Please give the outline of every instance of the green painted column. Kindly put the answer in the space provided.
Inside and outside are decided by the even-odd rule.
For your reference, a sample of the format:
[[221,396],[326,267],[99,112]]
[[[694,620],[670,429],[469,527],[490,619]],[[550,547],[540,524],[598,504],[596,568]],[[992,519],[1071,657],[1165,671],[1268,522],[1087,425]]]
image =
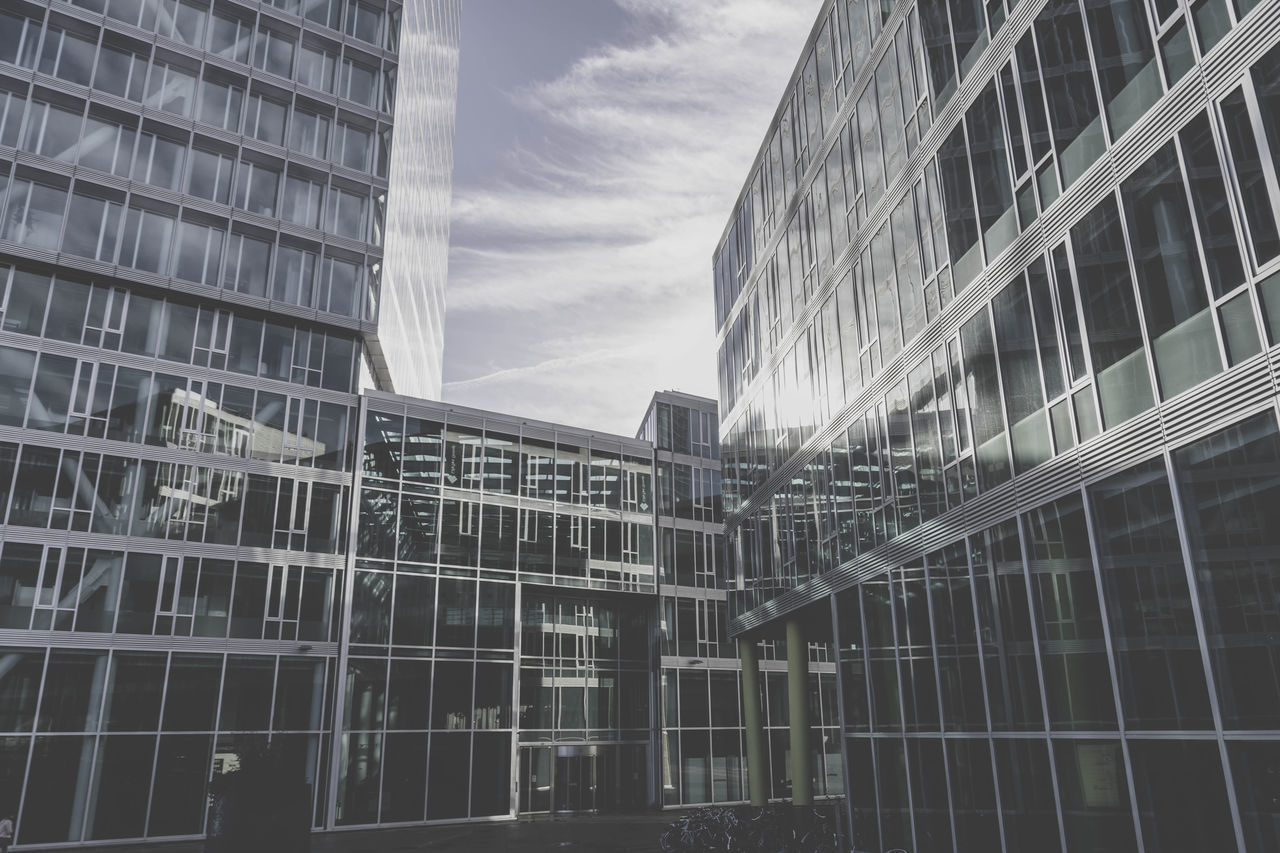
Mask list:
[[789,705],[792,793],[792,804],[810,806],[813,802],[811,757],[810,753],[807,684],[808,666],[806,641],[803,628],[798,618],[793,616],[786,621],[787,660],[788,670],[787,678]]
[[760,680],[757,647],[755,641],[745,637],[738,637],[738,643],[741,665],[741,676],[749,799],[752,806],[764,807],[768,802],[768,771],[765,755],[764,736],[760,706]]

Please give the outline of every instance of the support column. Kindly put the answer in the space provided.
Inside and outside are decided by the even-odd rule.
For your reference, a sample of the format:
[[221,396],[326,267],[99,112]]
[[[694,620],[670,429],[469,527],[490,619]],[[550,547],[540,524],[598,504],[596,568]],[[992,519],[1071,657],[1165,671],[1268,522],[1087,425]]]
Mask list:
[[786,621],[786,636],[788,672],[787,676],[789,705],[792,790],[792,805],[812,806],[813,801],[811,760],[809,742],[808,696],[807,692],[808,652],[804,631],[798,617],[793,616]]
[[741,676],[749,799],[752,806],[762,807],[768,804],[768,770],[765,756],[764,735],[760,707],[760,680],[757,647],[754,640],[743,636],[738,638],[738,643],[741,666]]

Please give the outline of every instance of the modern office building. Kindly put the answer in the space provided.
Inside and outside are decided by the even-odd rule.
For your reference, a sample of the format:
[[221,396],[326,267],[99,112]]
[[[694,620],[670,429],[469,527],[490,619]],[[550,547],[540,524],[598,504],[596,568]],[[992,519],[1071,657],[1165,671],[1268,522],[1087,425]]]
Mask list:
[[[0,10],[0,809],[16,812],[21,845],[201,835],[210,776],[236,769],[241,753],[269,739],[311,786],[316,827],[329,827],[368,804],[359,772],[331,759],[345,745],[351,535],[362,425],[357,368],[367,353],[378,372],[430,376],[437,366],[396,368],[387,330],[375,338],[380,314],[438,307],[440,278],[410,278],[394,268],[443,273],[438,214],[447,195],[448,144],[459,7],[457,0],[410,4],[331,0],[236,2],[197,0],[12,0]],[[388,176],[399,168],[392,151],[393,106],[418,150],[404,198],[388,197]],[[384,234],[398,231],[425,236],[384,263]]]
[[[737,645],[728,634],[728,596],[733,583],[723,545],[719,424],[716,401],[668,390],[654,395],[637,437],[653,443],[657,483],[656,518],[659,606],[656,669],[659,699],[655,781],[660,787],[653,802],[669,807],[743,802],[747,799]],[[785,644],[762,641],[758,651],[769,701],[765,701],[769,797],[783,800],[791,794]],[[819,796],[842,794],[835,670],[829,643],[815,642],[808,649],[810,664],[807,697],[815,727],[814,742],[834,745],[818,759],[824,769]]]
[[728,610],[721,516],[718,420],[714,400],[667,391],[654,394],[636,437],[654,445],[657,488],[655,504],[659,602],[657,664],[658,694],[663,701],[658,710],[658,772],[655,778],[662,788],[654,801],[674,805],[744,800],[742,779],[740,699],[736,650],[727,634]]
[[[744,682],[755,681],[754,641],[762,637],[834,638],[852,838],[858,851],[1275,850],[1280,844],[1280,678],[1275,649],[1280,622],[1280,428],[1276,425],[1280,332],[1280,5],[1272,0],[939,2],[825,2],[715,256],[726,533],[740,583],[729,631],[743,640]],[[793,785],[818,775],[808,750],[794,749]],[[745,737],[751,770],[763,739],[748,718]],[[805,677],[804,657],[789,654],[789,682]]]
[[358,516],[340,666],[347,682],[334,728],[342,734],[333,772],[337,826],[516,816],[525,813],[643,809],[649,804],[651,713],[651,640],[656,606],[653,539],[653,456],[649,443],[374,392],[364,397],[363,465],[357,476]]

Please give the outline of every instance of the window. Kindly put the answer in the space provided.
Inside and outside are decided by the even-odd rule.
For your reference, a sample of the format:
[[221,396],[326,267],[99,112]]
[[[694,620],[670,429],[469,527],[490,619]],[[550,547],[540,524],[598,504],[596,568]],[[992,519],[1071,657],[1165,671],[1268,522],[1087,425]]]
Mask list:
[[279,186],[280,173],[278,168],[249,161],[241,161],[236,173],[233,203],[236,207],[265,216],[275,216],[277,195]]
[[120,46],[104,43],[99,55],[94,87],[133,101],[141,101],[144,84],[147,74],[147,63],[148,51],[143,45],[135,49],[125,46]]
[[219,265],[225,236],[225,228],[184,220],[179,225],[176,268],[174,273],[177,277],[216,288]]
[[313,290],[318,259],[317,251],[283,244],[278,249],[272,285],[271,299],[305,307],[311,307],[313,303]]
[[304,43],[300,49],[296,79],[300,84],[325,92],[331,92],[333,85],[337,50],[320,44],[312,44]]
[[309,20],[327,27],[334,29],[338,28],[341,18],[341,13],[343,0],[302,0],[302,15]]
[[52,75],[67,81],[84,86],[88,86],[93,75],[96,46],[96,39],[76,34],[51,25],[46,34],[38,68],[41,73]]
[[181,116],[190,116],[194,101],[196,77],[191,71],[163,61],[157,61],[153,66],[148,82],[146,97],[142,103]]
[[344,122],[339,122],[335,139],[334,158],[344,166],[366,172],[370,170],[372,156],[371,134],[369,130]]
[[66,203],[67,190],[26,179],[18,179],[13,182],[9,195],[0,236],[33,248],[56,249],[59,243]]
[[1104,427],[1109,428],[1150,407],[1153,401],[1138,313],[1116,204],[1113,197],[1108,197],[1071,230],[1077,274],[1091,346],[1091,353],[1101,404]]
[[324,159],[326,155],[331,122],[330,117],[298,108],[293,114],[290,129],[288,146],[294,150],[313,157]]
[[202,79],[200,89],[200,99],[197,118],[201,121],[235,133],[239,131],[245,91],[242,83],[229,80],[221,80],[206,71],[206,76]]
[[76,192],[73,197],[66,231],[61,245],[64,252],[107,262],[114,262],[116,245],[120,228],[122,205],[117,201],[112,201]]
[[232,158],[224,154],[210,150],[194,147],[191,151],[189,168],[187,179],[186,192],[195,196],[224,204],[228,202],[232,171]]
[[1258,123],[1252,116],[1243,87],[1238,87],[1221,101],[1221,110],[1239,192],[1244,205],[1245,221],[1249,230],[1257,264],[1261,266],[1280,253],[1280,232],[1277,228],[1276,214],[1266,182],[1267,170],[1263,152],[1254,131]]
[[250,96],[245,122],[245,133],[262,141],[278,145],[283,143],[285,120],[288,109],[286,104],[256,92]]
[[26,97],[22,92],[12,91],[0,86],[0,144],[12,147],[16,144],[26,104]]
[[248,57],[252,29],[249,23],[229,13],[218,11],[212,15],[208,36],[208,48],[210,52],[238,62],[245,62]]
[[281,218],[289,222],[313,228],[318,227],[323,191],[323,184],[291,173],[285,178],[284,194],[281,205]]
[[1161,396],[1168,399],[1222,369],[1213,322],[1185,186],[1174,145],[1170,141],[1121,186],[1131,245]]
[[53,159],[70,162],[75,160],[81,135],[82,107],[71,108],[37,101],[32,103],[29,111],[21,145],[22,149]]
[[0,61],[6,62],[29,68],[34,64],[35,53],[39,40],[41,24],[39,20],[34,20],[6,12],[0,12]]
[[168,274],[170,250],[174,227],[174,217],[160,212],[131,206],[126,216],[120,256],[120,264],[163,275]]
[[86,119],[80,147],[79,165],[126,178],[130,172],[136,135],[134,128],[123,123],[123,119],[118,120],[105,113],[98,114],[92,109]]
[[1035,25],[1035,35],[1038,42],[1044,90],[1051,118],[1054,147],[1058,155],[1064,186],[1069,186],[1099,157],[1105,148],[1094,81],[1079,7],[1076,0],[1052,0],[1038,16]]
[[223,280],[223,287],[258,296],[265,296],[271,246],[268,242],[242,234],[232,234],[229,245]]
[[357,263],[326,256],[322,271],[320,301],[317,308],[346,316],[357,316],[355,312],[362,301],[363,277],[363,267]]
[[340,96],[370,107],[376,107],[378,94],[378,69],[376,63],[371,64],[344,55],[342,66],[338,92]]
[[145,27],[153,29],[160,35],[195,47],[203,44],[207,15],[206,9],[185,0],[158,0],[147,5],[147,9],[154,10],[155,23],[146,23]]
[[381,11],[372,5],[354,1],[348,3],[345,26],[345,32],[349,35],[372,44],[380,44],[379,38],[381,27]]
[[132,176],[134,180],[171,190],[178,190],[181,184],[185,154],[187,149],[185,140],[177,141],[152,133],[146,132],[141,135],[135,155]]
[[335,234],[354,239],[365,239],[367,234],[368,197],[364,194],[335,186],[330,189],[326,219],[326,229]]
[[291,75],[295,45],[294,39],[273,29],[260,25],[253,45],[252,63],[255,68],[286,77]]
[[397,71],[395,66],[388,65],[384,70],[382,77],[381,93],[382,97],[378,107],[381,111],[390,113],[394,112]]
[[1085,4],[1098,79],[1104,102],[1112,139],[1118,139],[1163,93],[1146,11],[1141,0],[1121,0],[1104,2],[1086,0]]

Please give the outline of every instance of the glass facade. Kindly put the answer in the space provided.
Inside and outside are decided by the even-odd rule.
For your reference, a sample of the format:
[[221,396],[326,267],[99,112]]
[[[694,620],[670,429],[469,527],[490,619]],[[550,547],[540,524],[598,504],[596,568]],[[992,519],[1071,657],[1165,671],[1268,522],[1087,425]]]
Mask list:
[[918,0],[894,4],[834,0],[825,5],[715,256],[726,537],[739,589],[730,597],[733,636],[775,632],[785,616],[827,602],[832,607],[852,839],[857,850],[1275,850],[1276,805],[1259,794],[1260,774],[1275,773],[1276,726],[1265,715],[1274,668],[1267,617],[1280,603],[1265,567],[1280,556],[1264,525],[1277,438],[1275,379],[1280,140],[1275,3]]
[[[357,382],[388,292],[403,285],[383,274],[385,237],[402,217],[391,195],[393,112],[451,128],[458,10],[457,0],[415,4],[408,16],[397,2],[334,0],[211,3],[204,0],[18,0],[0,8],[0,650],[0,799],[15,815],[21,845],[202,835],[206,829],[209,783],[269,741],[308,792],[313,826],[325,829],[368,806],[366,756],[353,768],[348,759],[372,726],[349,725],[355,676],[363,690],[373,676],[347,661],[356,575],[350,545],[359,532],[362,413]],[[426,53],[439,73],[398,93],[397,83]],[[379,617],[362,585],[361,643]],[[494,746],[478,733],[466,748],[488,756]],[[495,605],[485,593],[476,606],[482,623]],[[431,126],[437,148],[451,135]],[[399,803],[387,815],[413,812]]]
[[649,443],[374,393],[365,396],[363,463],[358,479],[359,513],[351,580],[349,630],[344,640],[346,703],[341,712],[341,765],[337,778],[337,824],[346,825],[503,816],[525,813],[642,808],[648,803],[652,624],[654,607],[653,460]]
[[[657,759],[655,802],[669,807],[742,802],[748,799],[738,649],[728,630],[729,595],[734,583],[724,550],[718,417],[716,401],[670,391],[656,393],[637,436],[654,444],[657,480],[656,519],[659,610],[657,627],[658,657]],[[814,643],[808,649],[812,669],[807,688],[814,731],[811,738],[817,772],[813,790],[821,797],[843,793],[835,670],[829,643]],[[785,642],[769,640],[757,643],[768,698],[762,702],[772,767],[768,771],[770,797],[781,799],[790,795],[789,734]]]
[[376,339],[370,346],[375,375],[385,389],[416,397],[440,399],[442,379],[445,301],[453,163],[453,142],[461,0],[431,0],[404,4],[401,20],[398,79],[407,89],[395,111],[396,144],[390,166],[385,264],[382,289],[382,304]]

